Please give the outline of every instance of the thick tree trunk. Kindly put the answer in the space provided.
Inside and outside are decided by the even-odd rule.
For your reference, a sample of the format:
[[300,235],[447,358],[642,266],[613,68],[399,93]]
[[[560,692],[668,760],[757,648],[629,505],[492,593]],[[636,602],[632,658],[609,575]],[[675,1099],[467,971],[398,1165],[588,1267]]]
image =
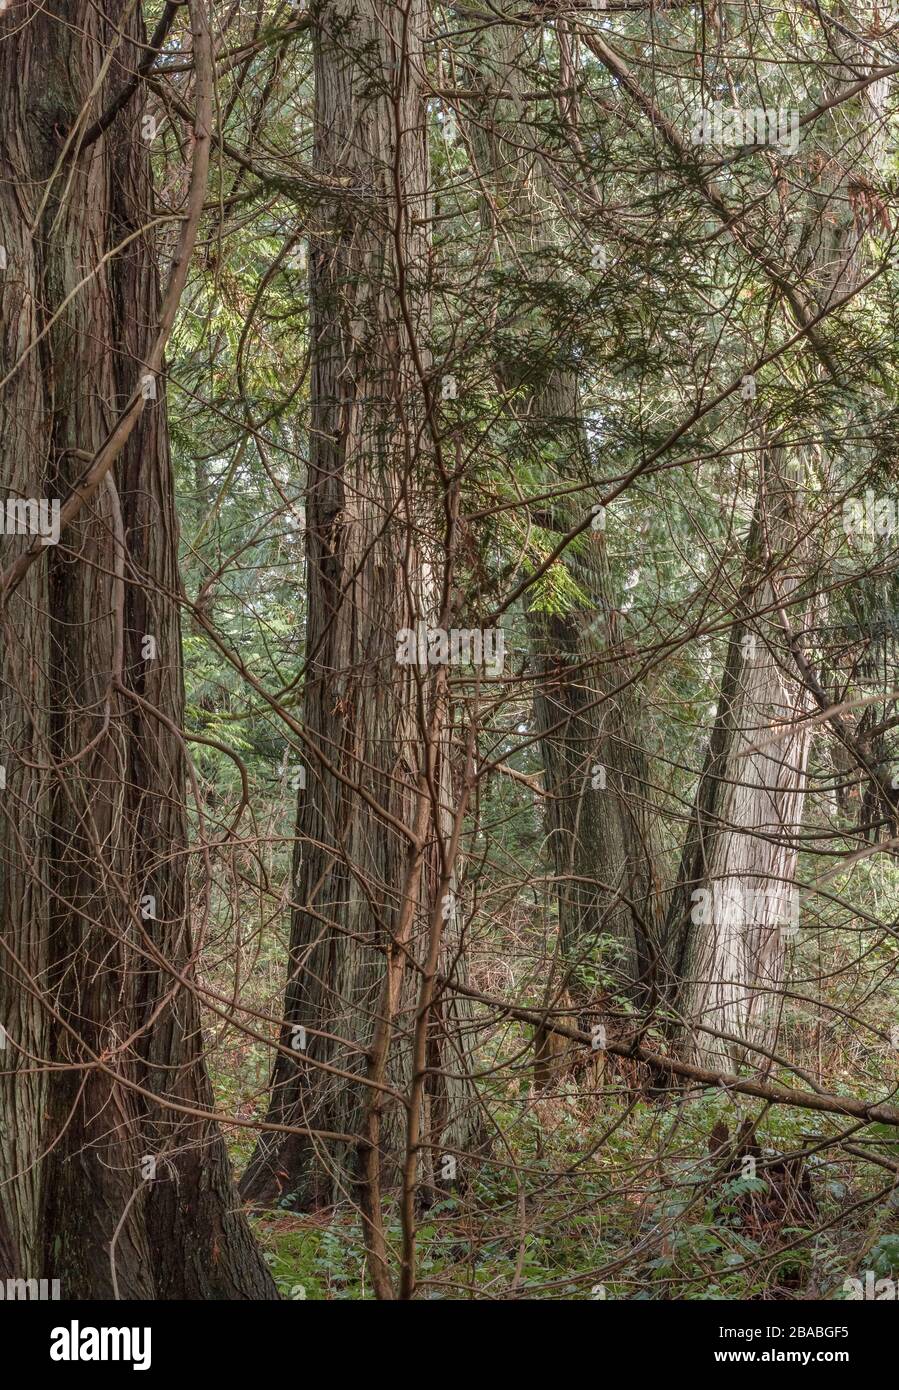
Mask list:
[[[802,908],[796,874],[812,733],[806,720],[816,701],[799,673],[786,636],[820,623],[826,599],[790,608],[799,584],[814,572],[797,462],[762,448],[757,513],[748,542],[743,602],[762,616],[736,625],[731,633],[715,721],[668,916],[668,934],[679,1019],[674,1028],[687,1059],[709,1067],[751,1066],[765,1072],[778,1037],[789,942],[800,926]],[[816,160],[793,275],[800,269],[820,311],[851,291],[863,274],[866,227],[854,212],[846,183],[868,164],[878,165],[883,149],[882,113],[889,93],[889,79],[869,87],[864,99],[879,118],[869,148],[856,150],[854,162]],[[830,75],[833,92],[855,79],[866,55],[855,52],[852,65]]]
[[[262,1139],[242,1187],[259,1202],[286,1195],[303,1208],[347,1198],[370,1162],[372,1142],[379,1154],[381,1186],[395,1187],[405,1158],[406,1098],[414,1075],[412,1040],[419,981],[439,879],[435,835],[445,836],[453,802],[445,692],[439,676],[397,663],[397,634],[422,622],[434,625],[441,610],[442,561],[425,495],[434,496],[431,414],[429,315],[428,167],[422,83],[428,6],[419,0],[401,8],[371,0],[330,0],[317,8],[315,39],[315,164],[323,173],[347,180],[352,191],[321,211],[322,223],[311,240],[312,400],[307,515],[308,630],[304,707],[306,786],[299,793],[293,922],[282,1046],[274,1068],[270,1119],[306,1127],[309,1135]],[[428,1035],[427,1072],[420,1108],[419,1176],[425,1184],[437,1183],[443,1150],[458,1156],[459,1177],[465,1179],[464,1155],[480,1137],[481,1126],[472,1085],[468,1003],[459,995],[444,994],[434,1006]],[[439,965],[464,979],[457,919],[447,918]],[[374,1071],[399,1095],[371,1090],[364,1082]],[[431,846],[419,855],[411,838],[423,835]]]
[[[547,827],[557,885],[560,954],[566,988],[576,1004],[595,1001],[597,972],[614,981],[616,989],[644,1001],[658,990],[662,908],[658,874],[659,864],[646,762],[639,743],[639,717],[624,678],[630,663],[622,653],[602,533],[591,534],[588,552],[569,557],[569,570],[583,597],[564,613],[531,611],[528,616],[535,723],[541,737]],[[545,387],[530,403],[548,442],[571,446],[565,456],[566,468],[547,480],[547,487],[567,488],[574,477],[589,477],[586,440],[574,377],[566,373],[551,391]],[[581,521],[568,507],[554,508],[554,528],[564,535]]]
[[[10,1249],[25,1276],[60,1278],[64,1298],[248,1299],[278,1296],[235,1200],[223,1138],[203,1115],[213,1104],[202,1052],[185,876],[187,840],[180,631],[177,604],[177,531],[162,385],[149,401],[104,487],[30,570],[3,610],[2,726],[10,771],[0,819],[3,924],[0,1017],[9,1035],[2,1086],[2,1172]],[[143,27],[126,1],[23,4],[6,16],[0,62],[6,99],[0,123],[0,220],[8,261],[3,287],[4,373],[47,331],[4,389],[0,445],[4,494],[40,498],[66,497],[136,387],[155,337],[160,297],[151,230],[150,166],[138,99],[131,102],[103,138],[60,161],[64,139],[88,107],[87,125],[118,91],[142,56]],[[29,541],[21,536],[3,541],[5,563]]]
[[[645,1000],[656,988],[663,914],[658,879],[658,854],[645,761],[639,745],[639,718],[625,679],[626,668],[602,527],[590,530],[586,546],[572,546],[565,560],[579,595],[564,612],[543,612],[531,596],[527,621],[534,688],[534,715],[543,763],[548,843],[557,884],[559,964],[547,994],[583,1005],[595,1002],[597,973],[614,979],[618,989]],[[465,49],[466,85],[483,95],[470,105],[469,141],[482,184],[493,192],[481,202],[485,227],[496,233],[497,250],[511,276],[530,266],[547,278],[553,261],[552,191],[524,115],[522,98],[535,57],[525,28],[485,21],[477,7],[455,6],[470,36]],[[534,524],[561,536],[575,529],[596,502],[578,373],[565,359],[570,345],[534,293],[515,324],[503,320],[503,347],[494,364],[502,389],[512,391],[529,467],[539,458],[545,471],[539,493],[559,492],[559,501],[536,508]],[[536,1040],[538,1059],[549,1041],[540,1029]],[[574,504],[566,498],[577,483],[583,487]]]
[[[745,1063],[765,1070],[770,1064],[762,1052],[747,1051],[744,1043],[770,1050],[777,1035],[787,944],[800,925],[800,901],[795,879],[812,730],[807,720],[813,701],[795,674],[780,615],[796,625],[798,609],[789,607],[796,594],[798,575],[781,576],[780,558],[796,545],[796,488],[766,453],[758,511],[749,542],[744,604],[763,616],[736,625],[731,633],[714,729],[685,848],[680,879],[671,910],[672,940],[682,931],[675,963],[689,1059],[700,1065],[728,1067]],[[770,544],[759,549],[763,532]]]

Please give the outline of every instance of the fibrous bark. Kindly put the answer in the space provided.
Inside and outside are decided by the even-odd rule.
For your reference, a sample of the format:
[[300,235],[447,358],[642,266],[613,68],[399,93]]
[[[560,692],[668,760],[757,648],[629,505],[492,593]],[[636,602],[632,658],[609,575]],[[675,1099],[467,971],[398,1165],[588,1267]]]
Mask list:
[[[317,8],[315,34],[315,168],[345,181],[347,193],[320,209],[310,245],[312,340],[310,457],[306,506],[308,609],[304,706],[306,784],[299,794],[290,956],[281,1050],[275,1064],[269,1117],[309,1131],[286,1139],[262,1138],[242,1187],[259,1202],[280,1196],[301,1207],[338,1200],[372,1184],[371,1147],[377,1152],[378,1186],[396,1187],[404,1160],[406,1098],[413,1078],[412,1043],[419,984],[453,800],[446,684],[433,670],[397,663],[399,633],[435,623],[445,603],[445,557],[433,498],[436,383],[429,348],[428,156],[422,90],[428,6],[419,0],[401,8],[368,0],[330,0]],[[443,1151],[458,1157],[459,1178],[482,1128],[472,1085],[468,1001],[444,993],[431,1008],[418,1148],[423,1183],[439,1184]],[[440,967],[464,979],[464,960],[457,960],[462,913],[446,917]]]
[[[0,1180],[3,1184],[2,1272],[59,1279],[66,1298],[263,1299],[278,1296],[237,1204],[222,1136],[210,1118],[212,1095],[203,1057],[186,889],[187,836],[180,625],[177,605],[177,530],[163,388],[151,373],[144,407],[112,470],[55,545],[33,562],[3,606],[0,698],[8,785],[0,800],[0,1017],[8,1035],[0,1078]],[[0,225],[8,263],[2,278],[3,390],[0,453],[4,493],[27,498],[62,499],[70,496],[145,375],[160,317],[149,155],[139,95],[127,101],[108,130],[82,152],[66,138],[107,107],[142,59],[145,35],[137,6],[116,0],[103,7],[69,2],[19,5],[1,18],[0,68],[6,98],[0,124]],[[24,535],[3,539],[4,565],[32,542]],[[194,35],[203,39],[203,11],[191,5]]]

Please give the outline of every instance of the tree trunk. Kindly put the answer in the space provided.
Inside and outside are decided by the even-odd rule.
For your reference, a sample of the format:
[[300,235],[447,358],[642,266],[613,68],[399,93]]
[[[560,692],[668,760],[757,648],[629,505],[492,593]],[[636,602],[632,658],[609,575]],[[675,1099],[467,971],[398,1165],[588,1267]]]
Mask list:
[[[747,1052],[746,1043],[770,1050],[777,1036],[787,943],[799,927],[800,905],[795,879],[812,730],[806,719],[814,702],[792,670],[793,659],[778,615],[796,625],[798,610],[791,608],[799,580],[795,573],[778,580],[782,558],[795,545],[797,493],[786,472],[764,453],[759,505],[749,543],[744,604],[764,616],[736,624],[731,632],[715,725],[684,852],[682,872],[672,908],[672,922],[679,920],[684,935],[675,967],[688,1035],[685,1052],[699,1065],[728,1067],[746,1062],[763,1070],[770,1065],[762,1053]],[[762,551],[761,534],[769,540]]]
[[[596,1001],[596,976],[613,979],[618,989],[645,1000],[656,988],[662,920],[657,847],[637,712],[625,679],[626,666],[602,526],[597,523],[564,557],[578,595],[563,611],[542,611],[530,594],[527,620],[534,691],[534,717],[542,754],[548,841],[557,884],[559,968],[547,993],[550,1003],[566,995],[582,1006]],[[527,31],[517,24],[479,23],[480,12],[460,3],[455,10],[472,33],[466,45],[467,85],[482,95],[471,106],[469,141],[481,179],[494,195],[481,201],[484,226],[496,232],[497,252],[510,276],[529,269],[546,279],[553,275],[552,191],[523,112],[533,58]],[[560,537],[577,528],[597,501],[579,383],[564,325],[555,325],[549,312],[533,306],[554,298],[542,290],[530,296],[517,324],[507,326],[494,365],[501,388],[513,393],[523,449],[530,465],[540,458],[546,474],[537,491],[560,494],[531,518],[540,528]],[[549,1040],[539,1029],[536,1041],[538,1061]]]
[[[669,907],[668,931],[679,1018],[674,1028],[687,1059],[709,1067],[751,1066],[765,1072],[778,1037],[788,943],[800,926],[800,893],[795,881],[812,733],[805,719],[816,704],[798,669],[786,635],[815,627],[822,617],[825,599],[789,607],[800,583],[814,573],[809,541],[796,542],[809,532],[809,518],[802,516],[801,464],[762,446],[757,509],[747,548],[744,605],[761,616],[735,625],[730,635],[716,718],[684,848],[678,882]],[[856,149],[854,161],[812,159],[811,189],[792,275],[806,282],[820,311],[852,290],[861,277],[867,229],[846,195],[847,181],[870,161],[876,166],[884,147],[881,127],[868,149]],[[855,79],[866,55],[857,51],[830,75],[831,93]],[[864,97],[880,121],[889,92],[889,79],[873,84]]]
[[[299,793],[290,961],[280,1051],[274,1067],[270,1119],[305,1126],[308,1135],[262,1139],[245,1177],[243,1191],[262,1203],[280,1196],[303,1208],[347,1198],[377,1152],[382,1187],[396,1187],[405,1158],[406,1106],[414,1073],[412,1035],[431,915],[442,874],[435,842],[446,837],[452,795],[446,693],[440,677],[397,662],[398,633],[436,622],[445,605],[444,562],[434,532],[442,517],[425,499],[436,472],[429,331],[428,163],[423,82],[428,6],[420,0],[401,8],[371,0],[329,0],[317,8],[315,36],[315,167],[353,189],[323,209],[310,245],[312,340],[310,460],[306,508],[308,609],[304,706],[306,785]],[[481,1137],[477,1101],[467,1075],[472,1070],[469,1004],[460,995],[443,994],[431,1012],[418,1154],[421,1179],[437,1185],[441,1151],[459,1154],[459,1177],[464,1178],[464,1156]],[[456,963],[460,924],[448,915],[439,965],[464,980],[464,959]],[[400,1095],[368,1087],[379,1079]],[[413,844],[415,837],[431,841],[423,854]]]
[[[2,722],[10,771],[0,824],[4,959],[0,982],[0,1016],[9,1034],[2,1088],[2,1177],[11,1192],[5,1242],[26,1277],[58,1277],[67,1298],[264,1299],[278,1296],[236,1201],[223,1139],[207,1118],[213,1100],[203,1058],[185,877],[187,840],[180,628],[177,604],[177,529],[162,383],[158,384],[107,481],[9,598],[3,615]],[[9,265],[3,277],[4,372],[47,330],[10,379],[3,398],[2,475],[7,495],[65,498],[135,389],[156,334],[160,304],[153,244],[149,148],[142,136],[140,98],[132,99],[103,137],[61,159],[65,137],[87,109],[87,125],[120,89],[144,53],[139,7],[116,0],[100,9],[83,0],[23,5],[4,17],[0,62],[7,99],[0,122],[0,222]],[[5,563],[28,542],[21,537],[3,541]]]

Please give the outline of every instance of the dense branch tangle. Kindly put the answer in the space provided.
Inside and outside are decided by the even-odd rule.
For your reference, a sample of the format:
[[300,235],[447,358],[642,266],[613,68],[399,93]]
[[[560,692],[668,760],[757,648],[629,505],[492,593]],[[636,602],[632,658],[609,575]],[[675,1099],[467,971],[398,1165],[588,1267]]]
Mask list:
[[[720,1202],[725,1178],[703,1165],[712,1124],[740,1097],[778,1149],[818,1150],[859,1184],[894,1163],[876,1126],[895,1127],[895,543],[888,469],[895,458],[893,207],[887,147],[897,50],[892,27],[866,6],[496,5],[323,0],[303,5],[21,4],[0,14],[0,55],[13,97],[1,138],[3,502],[58,498],[60,534],[2,537],[2,1089],[0,1254],[8,1271],[64,1276],[81,1296],[269,1297],[275,1292],[232,1193],[222,1119],[248,1202],[358,1222],[376,1297],[426,1292],[419,1226],[513,1231],[512,1291],[521,1288],[528,1237],[580,1232],[581,1213],[659,1203],[701,1174],[687,1204]],[[635,1281],[678,1220],[666,1214],[657,1236],[610,1237],[596,1266]],[[474,1280],[460,1261],[444,1284]]]

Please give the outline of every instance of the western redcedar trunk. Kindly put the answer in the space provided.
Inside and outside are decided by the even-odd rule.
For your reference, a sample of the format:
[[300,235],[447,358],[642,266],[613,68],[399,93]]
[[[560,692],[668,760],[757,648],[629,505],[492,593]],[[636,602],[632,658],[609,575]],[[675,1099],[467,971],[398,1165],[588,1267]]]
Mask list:
[[771,566],[797,547],[796,486],[782,459],[763,453],[758,510],[747,551],[744,603],[759,616],[736,625],[731,634],[715,725],[684,854],[682,880],[671,908],[689,922],[676,972],[682,993],[690,1059],[706,1065],[768,1065],[763,1054],[747,1051],[742,1041],[769,1050],[777,1036],[788,939],[798,927],[799,905],[795,880],[812,729],[807,720],[813,701],[791,669],[793,660],[778,617],[783,611],[796,622],[797,574],[770,581]]
[[[763,420],[758,416],[758,498],[746,553],[742,612],[756,615],[735,625],[730,635],[712,735],[695,801],[668,920],[681,1048],[692,1061],[714,1068],[747,1065],[766,1072],[778,1036],[788,961],[787,944],[800,928],[803,909],[796,876],[813,730],[808,717],[817,704],[792,651],[798,633],[819,627],[826,611],[828,582],[814,592],[817,558],[803,503],[803,456],[766,445]],[[805,285],[820,312],[857,286],[863,270],[866,227],[846,210],[849,164],[812,159],[808,196],[790,275]],[[889,93],[888,79],[870,87],[863,99],[880,119]],[[855,79],[859,68],[846,66],[828,77],[833,91]],[[883,134],[865,150],[854,151],[861,167],[882,148]],[[832,466],[822,452],[825,477]]]
[[[5,1224],[0,1252],[23,1276],[59,1278],[64,1298],[272,1299],[277,1293],[237,1204],[222,1136],[203,1115],[213,1105],[192,981],[195,965],[186,888],[186,763],[181,737],[183,702],[177,566],[177,527],[162,383],[158,384],[106,483],[29,571],[4,608],[2,636],[2,723],[8,787],[0,800],[0,872],[3,918],[0,1017],[9,1035],[0,1087]],[[137,96],[89,148],[62,150],[80,118],[82,132],[120,90],[146,50],[140,7],[116,0],[98,8],[84,0],[19,5],[1,18],[0,220],[8,267],[2,274],[3,372],[13,371],[3,396],[0,453],[4,494],[24,498],[65,498],[135,389],[157,332],[159,301],[150,163]],[[29,540],[20,536],[3,542],[5,565]]]
[[[533,522],[555,539],[578,529],[592,509],[595,522],[564,556],[576,594],[563,611],[556,604],[541,608],[536,589],[526,596],[534,716],[543,761],[546,829],[557,885],[559,970],[554,972],[548,1003],[566,991],[577,1005],[596,1001],[595,978],[611,969],[620,988],[643,996],[655,982],[662,919],[658,882],[660,868],[638,714],[626,682],[617,604],[613,596],[598,490],[593,478],[573,329],[543,307],[559,272],[551,210],[555,196],[525,116],[529,74],[537,62],[534,40],[522,26],[485,19],[476,6],[453,7],[470,38],[465,48],[469,85],[480,97],[472,104],[469,137],[482,180],[494,196],[482,199],[483,225],[492,231],[510,284],[501,308],[502,336],[494,358],[500,387],[514,393],[515,445],[531,469],[536,461],[545,471],[540,493],[559,497],[534,510]],[[534,281],[517,314],[510,310],[523,269]],[[538,1029],[537,1057],[547,1041]],[[515,5],[498,6],[514,19]]]
[[[282,1195],[301,1208],[349,1196],[360,1176],[373,1096],[365,1080],[374,1061],[376,1024],[385,1020],[385,967],[399,972],[384,1081],[406,1097],[412,1080],[412,1031],[439,870],[436,841],[446,834],[453,793],[446,700],[431,675],[397,662],[397,634],[438,620],[444,564],[439,498],[435,504],[435,384],[430,346],[428,153],[422,88],[429,8],[422,0],[401,7],[372,0],[332,0],[317,7],[314,40],[316,169],[347,184],[347,192],[319,208],[309,251],[312,329],[310,460],[306,509],[308,610],[304,707],[307,783],[299,796],[290,961],[282,1045],[274,1070],[270,1120],[306,1126],[310,1136],[262,1137],[242,1189],[261,1202]],[[420,1179],[428,1188],[440,1183],[444,1149],[456,1157],[460,1181],[466,1177],[464,1155],[480,1137],[481,1125],[471,1082],[470,1007],[461,995],[439,994],[431,1016],[418,1152]],[[406,1118],[403,1100],[380,1092],[376,1125],[382,1188],[396,1187],[403,1158]],[[422,810],[420,787],[428,726],[435,742],[427,852],[417,868],[408,836]],[[456,919],[447,917],[440,967],[464,980]]]

